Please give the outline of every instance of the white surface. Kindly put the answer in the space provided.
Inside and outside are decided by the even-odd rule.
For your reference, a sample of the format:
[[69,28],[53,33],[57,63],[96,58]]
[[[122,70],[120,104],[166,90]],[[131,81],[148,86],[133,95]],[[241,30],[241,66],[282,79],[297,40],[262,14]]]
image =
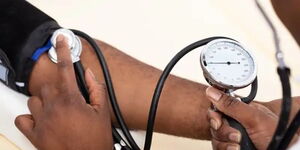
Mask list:
[[35,150],[35,149],[31,144],[15,126],[14,124],[14,120],[18,115],[23,114],[27,114],[30,112],[27,108],[27,100],[28,98],[11,90],[5,86],[1,83],[0,84],[0,133],[4,135],[10,140],[18,146],[22,148],[24,150]]
[[[276,63],[274,57],[274,47],[271,33],[268,27],[257,10],[253,0],[150,0],[83,0],[28,0],[53,17],[63,26],[71,28],[79,29],[97,38],[107,42],[127,53],[145,62],[161,69],[163,69],[172,57],[181,49],[187,45],[198,40],[211,36],[229,36],[239,41],[250,48],[254,53],[258,61],[259,91],[256,99],[266,101],[281,97],[281,89],[279,80],[276,74]],[[292,81],[293,95],[300,95],[300,81],[296,79],[300,74],[300,53],[299,48],[286,30],[275,16],[269,1],[261,0],[279,30],[285,55],[287,59],[287,63],[292,69]],[[12,105],[6,106],[0,105],[0,122],[5,122],[5,124],[0,124],[0,133],[6,132],[4,134],[14,141],[21,136],[15,129],[13,125],[13,118],[22,110],[26,111],[25,101],[19,102],[14,97],[0,89],[1,101],[6,101],[5,105],[9,101],[21,103],[24,107],[18,108],[22,105]],[[210,149],[210,143],[164,135],[155,134],[153,144],[153,149],[158,150],[164,150],[168,149],[177,150],[187,149],[189,150]],[[176,67],[173,73],[202,83],[206,83],[202,75],[199,63],[199,51],[195,51],[188,55]],[[244,94],[249,91],[244,90],[240,93]],[[18,141],[20,146],[22,141]]]
[[297,140],[299,141],[288,150],[299,150],[300,148],[300,140]]

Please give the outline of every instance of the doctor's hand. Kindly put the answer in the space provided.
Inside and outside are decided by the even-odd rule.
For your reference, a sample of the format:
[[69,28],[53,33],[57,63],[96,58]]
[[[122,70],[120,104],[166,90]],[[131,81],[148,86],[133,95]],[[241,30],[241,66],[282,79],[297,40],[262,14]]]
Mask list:
[[[249,104],[246,104],[235,99],[214,88],[211,87],[206,90],[206,94],[209,100],[216,106],[218,110],[240,122],[245,128],[249,136],[258,150],[262,150],[266,149],[270,142],[276,129],[280,113],[282,100],[275,100],[268,102],[253,102]],[[235,129],[230,127],[228,123],[225,119],[222,119],[222,114],[208,109],[208,118],[210,122],[212,138],[213,138],[212,143],[215,150],[238,150],[239,146],[238,144],[241,139],[241,134]],[[295,98],[294,97],[291,112],[290,122],[294,118],[298,111],[300,107],[299,102],[300,102],[300,98]],[[296,141],[299,136],[299,132],[298,132],[292,142]]]
[[103,149],[107,150],[112,149],[112,141],[111,122],[109,114],[109,107],[107,101],[106,93],[104,85],[98,84],[92,72],[88,69],[85,73],[86,80],[89,90],[91,105],[87,104],[81,94],[77,86],[72,62],[70,56],[70,51],[68,47],[67,42],[63,36],[59,36],[57,40],[57,50],[58,58],[57,71],[60,80],[50,83],[42,88],[42,94],[38,97],[31,97],[28,101],[28,105],[31,115],[21,115],[16,118],[15,123],[18,128],[32,143],[38,150],[98,150]]
[[[210,87],[206,90],[206,94],[208,98],[219,111],[233,118],[242,124],[246,130],[248,134],[255,146],[259,150],[265,150],[270,142],[272,138],[275,131],[278,120],[278,116],[266,107],[258,103],[254,103],[246,104],[233,98],[218,90],[214,88]],[[240,150],[239,143],[241,140],[241,135],[239,131],[235,129],[230,127],[227,121],[223,119],[221,114],[215,111],[209,110],[208,113],[208,118],[211,125],[212,143],[214,150]]]

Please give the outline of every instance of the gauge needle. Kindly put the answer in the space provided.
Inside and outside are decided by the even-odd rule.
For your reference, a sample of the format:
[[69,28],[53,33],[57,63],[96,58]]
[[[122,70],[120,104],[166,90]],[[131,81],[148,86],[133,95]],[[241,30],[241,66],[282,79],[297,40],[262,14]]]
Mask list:
[[229,65],[234,64],[240,64],[240,62],[231,62],[227,61],[229,62],[208,62],[208,64],[225,64]]

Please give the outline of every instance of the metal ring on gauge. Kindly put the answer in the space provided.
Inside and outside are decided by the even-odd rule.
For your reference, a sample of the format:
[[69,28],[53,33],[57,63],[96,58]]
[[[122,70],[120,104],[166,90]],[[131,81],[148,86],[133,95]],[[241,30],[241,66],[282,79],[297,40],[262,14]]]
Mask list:
[[225,89],[233,89],[233,90],[242,88],[247,86],[251,84],[255,79],[257,75],[257,66],[256,62],[252,53],[238,42],[233,40],[227,39],[218,39],[212,41],[205,45],[201,53],[200,59],[202,70],[203,68],[203,73],[205,77],[209,82],[211,84],[220,88]]

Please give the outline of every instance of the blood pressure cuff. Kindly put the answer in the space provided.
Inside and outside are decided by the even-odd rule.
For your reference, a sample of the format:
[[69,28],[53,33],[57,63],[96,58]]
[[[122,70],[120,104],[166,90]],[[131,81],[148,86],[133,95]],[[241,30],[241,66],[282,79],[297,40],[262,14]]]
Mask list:
[[15,76],[14,69],[12,68],[10,63],[9,60],[6,55],[2,49],[0,49],[0,80],[1,82],[15,90],[16,90],[15,80]]
[[35,61],[32,57],[36,51],[38,49],[42,47],[46,44],[50,37],[56,29],[60,28],[56,21],[32,5],[24,0],[0,0],[0,47],[4,52],[7,56],[15,73],[15,82],[17,83],[17,87],[18,91],[28,95],[28,89],[27,91],[29,76],[32,70]]

